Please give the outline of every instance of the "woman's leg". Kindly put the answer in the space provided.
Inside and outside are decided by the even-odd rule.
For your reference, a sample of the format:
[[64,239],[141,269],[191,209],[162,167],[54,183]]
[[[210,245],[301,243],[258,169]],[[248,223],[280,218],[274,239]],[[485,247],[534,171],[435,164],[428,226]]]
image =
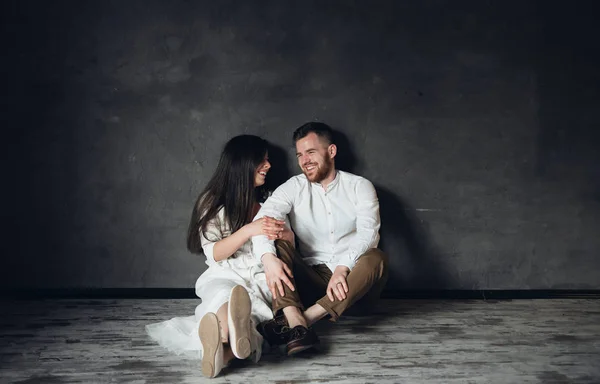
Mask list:
[[221,329],[221,339],[223,343],[228,343],[229,332],[228,331],[228,319],[227,315],[228,311],[228,302],[226,302],[220,307],[216,313]]
[[227,366],[235,357],[228,341],[229,336],[228,315],[228,302],[224,302],[215,313],[211,312],[206,313],[202,318],[199,325],[198,333],[203,346],[202,363],[202,372],[207,377],[217,377],[222,368]]
[[227,365],[231,360],[235,358],[233,353],[229,344],[229,338],[228,319],[227,315],[228,311],[228,301],[219,308],[216,314],[219,321],[221,332],[221,342],[223,343],[224,357],[224,364]]
[[[248,293],[242,284],[244,283],[239,273],[233,273],[228,270],[218,270],[219,277],[215,277],[196,285],[196,292],[203,302],[196,310],[196,316],[201,316],[207,308],[212,313],[219,328],[217,339],[219,343],[219,348],[222,352],[224,365],[237,357],[235,353],[236,349],[232,348],[231,338],[235,336],[239,339],[248,339],[250,350],[248,354],[260,347],[255,345],[254,338],[247,337],[255,327],[251,324],[251,314],[252,306]],[[246,355],[246,350],[241,351],[239,342],[245,340],[238,340],[238,344],[233,347],[237,347],[237,352],[240,357]],[[212,329],[204,334],[214,334]],[[244,292],[239,292],[234,295],[240,288]],[[230,320],[230,313],[234,313]]]

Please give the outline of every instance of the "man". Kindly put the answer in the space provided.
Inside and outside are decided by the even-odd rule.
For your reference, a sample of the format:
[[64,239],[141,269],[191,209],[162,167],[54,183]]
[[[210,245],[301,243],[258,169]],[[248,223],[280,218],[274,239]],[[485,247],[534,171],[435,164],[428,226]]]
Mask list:
[[318,343],[318,337],[310,326],[327,315],[335,322],[343,312],[363,297],[361,302],[370,301],[379,295],[387,279],[387,259],[384,253],[378,249],[380,221],[378,199],[373,184],[364,178],[335,169],[335,158],[337,151],[331,128],[323,123],[311,122],[299,127],[293,134],[298,162],[303,173],[293,177],[276,189],[263,205],[255,219],[267,216],[283,219],[287,214],[299,245],[299,253],[290,242],[279,240],[273,241],[264,236],[252,237],[254,255],[263,263],[268,284],[273,296],[273,309],[275,318],[258,326],[266,340],[272,344],[287,344],[287,354],[291,355],[311,347]]

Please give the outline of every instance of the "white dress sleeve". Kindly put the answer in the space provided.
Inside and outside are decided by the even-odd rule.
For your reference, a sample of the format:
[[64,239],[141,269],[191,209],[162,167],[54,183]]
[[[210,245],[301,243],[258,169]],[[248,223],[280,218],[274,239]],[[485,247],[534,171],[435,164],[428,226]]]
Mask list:
[[225,237],[224,232],[224,228],[226,224],[224,214],[224,208],[221,208],[215,217],[208,222],[205,233],[199,228],[202,249],[206,257],[206,265],[211,266],[217,263],[215,259],[213,250],[216,243],[217,242]]

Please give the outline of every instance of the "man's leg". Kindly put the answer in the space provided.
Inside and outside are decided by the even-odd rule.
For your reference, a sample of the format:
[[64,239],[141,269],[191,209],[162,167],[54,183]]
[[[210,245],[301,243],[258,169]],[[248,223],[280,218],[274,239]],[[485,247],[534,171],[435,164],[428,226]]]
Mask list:
[[[286,344],[287,354],[292,355],[314,346],[320,342],[314,330],[308,328],[308,324],[302,312],[304,308],[300,294],[301,290],[308,293],[315,287],[326,287],[326,282],[307,265],[303,261],[301,257],[290,243],[286,241],[277,240],[275,244],[277,249],[277,255],[289,268],[295,277],[289,277],[295,289],[294,292],[284,284],[284,296],[277,295],[273,299],[273,311],[276,318],[260,324],[261,333],[271,345]],[[277,316],[280,309],[284,313],[284,317]]]
[[305,310],[304,315],[309,326],[315,323],[328,315],[328,311],[318,303],[318,300],[322,298],[324,293],[326,294],[327,285],[332,276],[332,272],[326,264],[311,265],[311,268],[320,278],[323,282],[323,285],[319,291],[312,291],[311,296],[307,297],[307,301],[304,301],[306,306],[309,306],[305,303],[314,303]]
[[284,284],[284,296],[277,295],[273,300],[272,306],[274,315],[277,316],[280,310],[285,311],[286,308],[297,308],[299,314],[305,307],[305,305],[310,305],[320,298],[325,290],[330,276],[325,277],[318,273],[310,266],[303,261],[301,256],[289,242],[281,240],[276,240],[275,243],[277,251],[277,256],[292,270],[294,277],[290,279],[296,291],[293,291]]
[[[354,267],[348,275],[347,279],[348,289],[347,298],[341,301],[334,296],[333,302],[325,295],[316,302],[331,316],[332,321],[337,321],[341,314],[369,292],[369,298],[373,294],[380,294],[387,280],[388,274],[388,260],[386,255],[380,249],[372,248],[360,257]],[[307,316],[310,324],[314,322],[311,316]],[[313,307],[307,309],[306,313],[312,313]]]

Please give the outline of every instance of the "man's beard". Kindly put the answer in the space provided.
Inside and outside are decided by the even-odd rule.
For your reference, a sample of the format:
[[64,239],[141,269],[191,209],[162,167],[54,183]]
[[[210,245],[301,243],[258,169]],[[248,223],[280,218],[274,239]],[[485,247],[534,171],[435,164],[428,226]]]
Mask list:
[[326,157],[322,167],[318,167],[315,174],[311,177],[306,172],[304,168],[303,171],[305,175],[309,180],[311,182],[319,183],[325,179],[332,168],[333,164],[333,160],[327,157]]

